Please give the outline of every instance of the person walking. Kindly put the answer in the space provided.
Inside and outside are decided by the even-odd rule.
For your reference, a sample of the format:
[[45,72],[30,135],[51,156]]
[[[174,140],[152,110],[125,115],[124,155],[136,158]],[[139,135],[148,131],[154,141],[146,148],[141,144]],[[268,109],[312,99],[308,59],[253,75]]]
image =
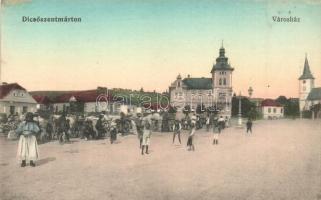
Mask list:
[[180,122],[179,120],[175,120],[173,127],[173,145],[175,140],[176,134],[178,137],[179,142],[181,145],[181,139],[180,135],[182,127]]
[[220,134],[221,132],[221,130],[224,129],[225,124],[225,120],[224,120],[223,116],[220,116],[218,120],[218,129]]
[[193,140],[196,128],[195,124],[192,124],[189,134],[188,140],[187,142],[187,146],[189,151],[191,150],[195,151],[195,146],[194,148]]
[[150,153],[148,151],[150,143],[151,131],[151,123],[147,120],[144,121],[143,139],[142,143],[141,154],[144,155],[144,149],[146,150],[145,153],[148,154]]
[[207,133],[209,131],[210,127],[210,118],[208,115],[206,118],[206,127]]
[[[219,134],[221,130],[220,125],[218,122],[219,121],[214,121],[216,122],[214,126],[213,127],[213,145],[217,145],[218,143]],[[217,126],[217,130],[216,128]]]
[[139,141],[139,147],[142,148],[143,136],[144,129],[143,122],[142,114],[140,113],[138,113],[137,116],[136,120],[135,118],[135,122],[137,133],[137,134]]
[[248,120],[246,124],[247,129],[247,133],[250,133],[248,132],[252,133],[252,126],[253,124],[251,119],[249,117]]
[[40,129],[38,125],[33,120],[33,114],[29,112],[28,112],[25,117],[25,121],[21,122],[15,132],[19,135],[19,140],[17,154],[18,159],[21,161],[21,167],[25,167],[26,166],[26,162],[29,161],[30,162],[30,166],[35,167],[35,162],[39,157],[38,143],[37,145],[36,135],[40,132]]

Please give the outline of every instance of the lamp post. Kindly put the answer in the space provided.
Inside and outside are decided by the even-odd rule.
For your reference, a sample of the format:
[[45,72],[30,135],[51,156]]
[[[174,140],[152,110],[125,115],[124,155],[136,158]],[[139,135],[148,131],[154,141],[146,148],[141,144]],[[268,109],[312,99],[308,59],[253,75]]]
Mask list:
[[251,97],[253,93],[253,88],[250,86],[248,90],[249,97],[251,98]]
[[240,128],[243,128],[242,122],[242,118],[241,103],[241,91],[239,94],[239,105],[238,120],[238,126],[236,127]]

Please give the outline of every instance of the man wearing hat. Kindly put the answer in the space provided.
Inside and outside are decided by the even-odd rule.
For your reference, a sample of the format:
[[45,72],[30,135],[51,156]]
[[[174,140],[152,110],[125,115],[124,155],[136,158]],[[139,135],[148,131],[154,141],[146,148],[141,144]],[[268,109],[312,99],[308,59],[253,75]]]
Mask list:
[[30,166],[35,167],[35,161],[38,159],[39,155],[38,147],[37,143],[36,136],[40,131],[40,130],[36,122],[34,122],[32,113],[28,112],[26,115],[25,120],[18,127],[15,132],[20,136],[18,145],[17,156],[20,161],[21,159],[21,167],[25,167],[26,165],[26,161],[30,161]]

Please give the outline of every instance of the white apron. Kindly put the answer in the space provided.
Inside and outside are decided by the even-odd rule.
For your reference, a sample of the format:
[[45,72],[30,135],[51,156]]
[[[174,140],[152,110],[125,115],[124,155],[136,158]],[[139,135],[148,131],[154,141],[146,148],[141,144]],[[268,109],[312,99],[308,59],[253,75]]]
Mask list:
[[19,141],[18,145],[17,156],[19,160],[25,160],[30,161],[30,160],[34,161],[38,159],[39,158],[39,154],[37,142],[36,137],[33,135],[27,136],[21,135]]

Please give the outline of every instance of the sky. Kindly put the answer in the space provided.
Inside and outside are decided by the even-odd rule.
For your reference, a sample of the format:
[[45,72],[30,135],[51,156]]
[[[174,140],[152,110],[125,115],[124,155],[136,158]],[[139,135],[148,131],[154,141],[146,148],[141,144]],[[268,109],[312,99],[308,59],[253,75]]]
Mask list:
[[[184,0],[94,0],[90,1],[78,0],[4,0],[1,9],[1,48],[2,82],[17,82],[28,90],[70,90],[93,89],[97,87],[140,89],[162,92],[166,90],[180,73],[184,78],[189,74],[193,77],[211,77],[210,71],[218,55],[222,40],[231,65],[235,68],[233,75],[233,92],[245,94],[250,86],[254,89],[253,97],[276,97],[283,95],[290,97],[298,97],[298,78],[302,72],[306,52],[311,70],[316,79],[315,84],[321,88],[321,1],[261,1],[257,0],[239,1]],[[39,17],[81,17],[81,23],[30,23],[22,22],[22,16]],[[300,17],[300,23],[277,23],[272,20],[272,16],[289,17]]]

